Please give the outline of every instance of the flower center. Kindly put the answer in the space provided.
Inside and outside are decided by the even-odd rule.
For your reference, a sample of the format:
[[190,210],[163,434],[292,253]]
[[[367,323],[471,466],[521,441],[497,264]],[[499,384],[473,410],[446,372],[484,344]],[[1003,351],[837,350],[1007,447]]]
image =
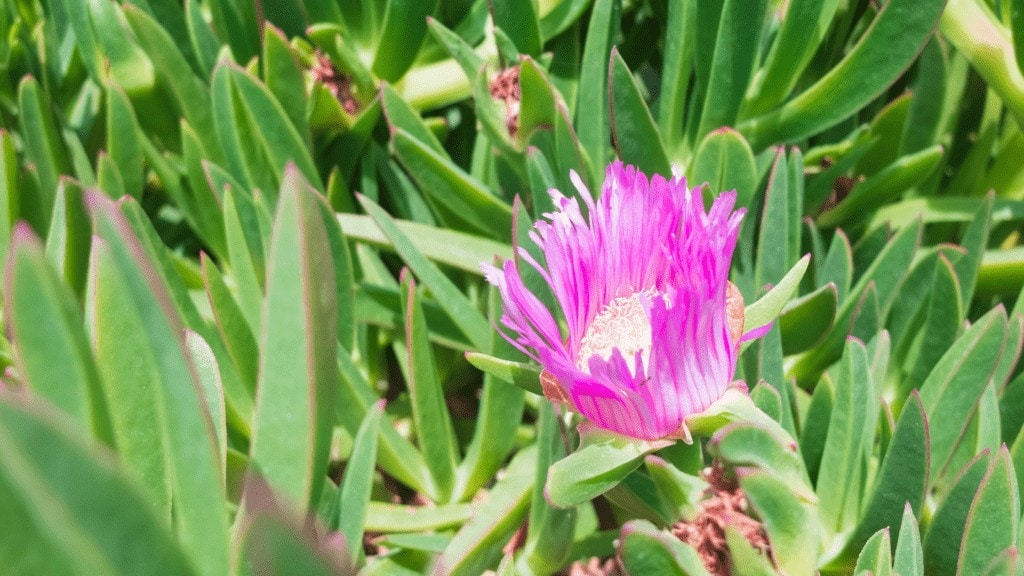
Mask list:
[[[596,355],[607,361],[611,357],[613,348],[618,348],[622,354],[631,373],[634,374],[634,360],[636,352],[640,350],[642,362],[646,366],[652,342],[652,334],[650,320],[640,300],[640,293],[634,293],[628,296],[616,298],[606,305],[589,325],[581,341],[577,359],[577,367],[584,371],[589,371],[588,362],[591,357]],[[655,289],[651,288],[642,292],[648,299],[662,296]]]

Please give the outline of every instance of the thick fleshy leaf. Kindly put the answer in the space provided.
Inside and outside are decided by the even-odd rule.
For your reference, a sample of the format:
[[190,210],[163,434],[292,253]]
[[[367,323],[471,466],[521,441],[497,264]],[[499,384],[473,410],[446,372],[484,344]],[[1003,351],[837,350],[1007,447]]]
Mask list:
[[581,443],[579,449],[551,466],[548,472],[545,492],[548,500],[554,506],[565,508],[581,504],[610,490],[640,465],[645,455],[671,444],[669,440],[649,441],[631,439],[599,429],[588,424],[581,432]]
[[899,531],[893,566],[893,571],[901,576],[924,576],[924,563],[921,539],[916,518],[909,503],[905,506]]
[[830,282],[811,293],[793,300],[784,307],[779,316],[778,321],[782,339],[783,352],[787,355],[805,351],[812,348],[823,340],[831,329],[835,318],[838,299],[836,285]]
[[833,125],[860,109],[887,89],[911,63],[930,36],[942,12],[945,0],[900,0],[886,4],[847,56],[812,86],[774,111],[741,124],[740,130],[749,136],[756,150],[773,142],[794,140],[803,138]]
[[5,317],[14,349],[14,355],[22,381],[36,394],[46,399],[72,417],[85,429],[94,431],[99,437],[109,441],[110,434],[100,377],[92,356],[74,295],[59,279],[45,257],[42,246],[26,224],[16,226],[5,270],[4,303]]
[[611,110],[611,126],[614,144],[620,159],[625,163],[635,165],[647,174],[660,174],[667,177],[671,174],[671,166],[663,143],[652,116],[628,67],[616,47],[612,47],[608,71],[608,80]]
[[[212,576],[227,571],[227,520],[223,504],[224,497],[218,465],[219,459],[210,416],[206,409],[197,375],[185,345],[185,333],[168,290],[139,240],[115,206],[95,193],[87,197],[96,222],[96,229],[109,256],[109,272],[126,297],[120,300],[117,312],[138,327],[140,339],[134,343],[134,354],[148,363],[153,379],[152,396],[144,401],[156,404],[156,418],[169,463],[166,474],[174,497],[173,505],[176,533],[184,548],[196,562],[199,572]],[[153,420],[139,426],[152,430]]]
[[454,488],[455,472],[460,457],[449,413],[445,402],[444,391],[438,376],[436,361],[428,340],[424,314],[416,292],[416,286],[407,270],[402,273],[402,290],[405,296],[403,307],[405,319],[405,346],[408,364],[407,383],[419,445],[439,489],[442,502],[448,500]]
[[534,465],[537,457],[535,448],[529,447],[518,452],[505,469],[505,474],[490,491],[486,501],[477,507],[474,515],[454,536],[451,542],[441,555],[435,568],[440,573],[454,576],[479,574],[488,568],[493,568],[502,554],[502,549],[526,517],[529,507],[534,479]]
[[300,506],[313,506],[319,498],[326,471],[333,420],[333,395],[337,386],[336,347],[336,292],[330,254],[318,201],[295,167],[288,167],[281,191],[269,253],[266,299],[264,305],[260,365],[251,459],[251,467],[274,488]]
[[959,553],[968,516],[977,490],[988,468],[991,459],[989,451],[984,451],[967,464],[946,490],[943,498],[932,517],[923,541],[925,572],[929,574],[935,573],[950,574],[956,573]]
[[440,271],[437,266],[428,260],[405,233],[386,212],[366,197],[360,197],[361,203],[382,231],[391,241],[396,250],[413,272],[431,292],[473,345],[482,350],[488,348],[490,329],[487,321],[453,282]]
[[1012,463],[1007,449],[1004,445],[993,459],[975,495],[967,515],[957,568],[957,575],[981,574],[1004,549],[1015,545],[1020,515],[1020,500]]
[[577,94],[576,111],[576,124],[581,145],[593,161],[596,167],[604,164],[609,158],[609,145],[610,121],[608,116],[609,104],[607,63],[609,59],[615,31],[619,21],[620,0],[595,0],[587,30],[580,72],[580,89]]
[[[108,453],[84,440],[80,431],[47,407],[16,402],[8,396],[0,402],[0,499],[9,503],[17,502],[32,511],[30,524],[17,526],[6,524],[10,517],[4,515],[4,533],[28,531],[38,538],[31,546],[44,546],[45,552],[72,562],[78,573],[88,572],[116,575],[188,575],[197,573],[171,534],[167,524],[162,522],[134,483],[123,477]],[[17,565],[18,558],[6,558]]]
[[708,576],[708,573],[696,551],[673,535],[659,530],[652,523],[642,520],[635,520],[624,524],[619,541],[618,554],[628,575],[635,576],[646,574],[658,574],[678,576]]
[[999,307],[982,317],[956,341],[938,362],[921,387],[921,400],[930,421],[946,423],[931,430],[931,478],[936,479],[942,473],[967,427],[969,416],[973,411],[997,363],[1005,344],[1007,329],[1006,311]]
[[348,546],[352,564],[357,565],[363,553],[362,545],[366,518],[371,494],[381,418],[384,411],[384,401],[376,404],[361,424],[353,441],[353,452],[346,465],[344,477],[338,491],[338,520],[334,528],[342,533]]
[[866,542],[857,559],[852,574],[870,574],[874,576],[887,576],[892,575],[890,531],[887,527],[878,531]]

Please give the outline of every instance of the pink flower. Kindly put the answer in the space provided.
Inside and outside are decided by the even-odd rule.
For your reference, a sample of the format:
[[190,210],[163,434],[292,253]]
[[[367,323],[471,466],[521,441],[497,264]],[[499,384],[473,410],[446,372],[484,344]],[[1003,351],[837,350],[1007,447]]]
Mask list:
[[557,210],[534,224],[531,238],[543,250],[546,266],[535,261],[522,247],[517,255],[534,267],[548,283],[565,318],[565,334],[552,314],[525,286],[515,259],[504,262],[502,270],[484,263],[486,278],[499,288],[505,306],[501,322],[518,336],[508,340],[543,366],[542,383],[547,398],[571,407],[600,427],[637,439],[688,438],[684,418],[702,411],[721,396],[732,383],[739,345],[743,338],[743,300],[727,278],[744,210],[734,210],[735,192],[722,193],[706,213],[700,188],[688,188],[684,179],[653,176],[650,180],[634,167],[615,162],[608,167],[600,199],[595,203],[575,172],[570,175],[586,204],[589,219],[585,218],[577,201],[550,190]]

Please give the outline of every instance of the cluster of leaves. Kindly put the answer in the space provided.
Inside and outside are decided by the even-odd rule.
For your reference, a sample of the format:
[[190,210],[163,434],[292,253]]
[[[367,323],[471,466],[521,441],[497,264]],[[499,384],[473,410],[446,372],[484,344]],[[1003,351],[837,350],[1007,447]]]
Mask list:
[[[629,574],[707,574],[696,551],[666,529],[699,513],[707,485],[700,472],[713,461],[735,476],[772,545],[769,557],[726,529],[734,574],[1012,574],[1018,572],[1024,442],[1024,374],[1019,363],[1024,321],[1024,163],[1024,52],[1024,2],[999,0],[460,0],[133,0],[0,0],[0,255],[4,260],[0,395],[0,555],[8,572],[23,574],[481,574],[550,574],[587,559],[615,557]],[[637,443],[595,431],[581,434],[539,395],[538,372],[494,331],[501,300],[480,276],[478,262],[511,257],[516,244],[531,250],[529,224],[550,208],[549,187],[574,195],[570,169],[597,192],[606,163],[615,158],[667,175],[674,164],[710,195],[733,188],[748,211],[731,278],[746,297],[748,325],[777,318],[769,334],[745,350],[736,374],[751,385],[750,397],[730,395],[692,425],[695,444]],[[499,73],[515,79],[512,101],[492,96]]]

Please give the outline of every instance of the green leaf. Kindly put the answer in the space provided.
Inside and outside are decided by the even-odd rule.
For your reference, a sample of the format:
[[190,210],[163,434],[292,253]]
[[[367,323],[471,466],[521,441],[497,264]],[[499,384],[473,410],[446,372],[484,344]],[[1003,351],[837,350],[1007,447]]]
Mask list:
[[660,174],[666,178],[671,175],[671,168],[667,153],[649,109],[631,72],[616,47],[612,47],[608,70],[608,80],[611,110],[610,120],[614,145],[620,159],[627,164],[634,164],[647,175]]
[[534,481],[534,466],[537,456],[535,448],[529,447],[518,452],[505,469],[504,475],[490,491],[485,503],[476,505],[475,514],[454,536],[451,542],[438,559],[435,569],[440,573],[456,576],[481,574],[485,569],[494,567],[502,554],[502,549],[524,520],[529,507],[532,485]]
[[309,129],[306,112],[307,102],[303,72],[287,42],[285,35],[278,29],[268,25],[264,29],[262,61],[264,83],[274,98],[279,103],[298,134],[303,139],[308,138]]
[[415,282],[405,270],[402,275],[403,309],[405,320],[405,345],[408,358],[407,386],[412,404],[412,413],[419,445],[439,489],[442,501],[448,501],[454,488],[455,476],[459,455],[450,416],[445,403],[444,392],[437,373],[437,368],[427,335],[424,314],[416,293]]
[[834,208],[822,214],[817,220],[819,225],[825,227],[833,227],[857,221],[883,205],[892,201],[904,192],[920,183],[934,171],[941,161],[943,154],[943,147],[936,145],[929,148],[901,157],[866,180],[855,185],[849,195]]
[[1020,505],[1018,489],[1008,450],[1003,446],[993,459],[975,495],[967,516],[957,567],[957,574],[980,574],[1004,549],[1015,545],[1020,515]]
[[394,533],[439,531],[463,524],[473,516],[475,505],[469,504],[447,504],[433,507],[411,506],[372,501],[368,503],[365,527],[365,531]]
[[356,573],[347,558],[319,543],[311,528],[300,528],[287,511],[277,504],[268,486],[256,484],[260,481],[249,480],[246,485],[244,497],[251,510],[249,520],[243,527],[244,531],[241,537],[241,551],[244,563],[254,576],[332,576],[341,574],[348,575]]
[[826,34],[839,5],[839,0],[794,0],[789,5],[768,55],[752,90],[753,95],[748,105],[752,113],[761,113],[781,103],[792,91]]
[[31,512],[32,523],[27,526],[5,526],[5,530],[29,531],[46,543],[47,552],[70,562],[82,573],[121,575],[188,575],[197,573],[165,526],[159,521],[150,504],[140,493],[136,485],[123,477],[108,454],[84,441],[79,429],[71,427],[51,411],[32,403],[22,404],[8,397],[0,401],[0,498],[4,502],[18,502]]
[[77,183],[69,178],[62,178],[57,190],[54,205],[54,210],[50,222],[50,229],[46,237],[45,250],[47,258],[63,280],[72,290],[77,300],[82,298],[86,281],[92,229],[90,220],[83,201],[83,190]]
[[[848,569],[853,562],[853,556],[862,545],[867,550],[873,533],[883,530],[887,533],[905,519],[907,512],[913,514],[914,509],[921,510],[928,484],[929,462],[929,428],[919,395],[914,391],[902,411],[875,482],[872,493],[867,499],[856,528],[838,559],[831,564],[832,568]],[[901,503],[906,504],[906,511],[901,515],[899,507]],[[853,573],[860,572],[860,559]]]
[[[847,296],[841,302],[833,329],[822,343],[799,358],[789,369],[788,374],[795,377],[801,385],[810,386],[818,379],[820,373],[840,357],[847,337],[851,332],[869,286],[874,286],[880,312],[886,314],[897,294],[897,290],[907,273],[907,262],[911,261],[920,241],[921,226],[918,220],[912,225],[902,229],[878,251],[871,251],[876,255]],[[884,234],[883,241],[889,238]]]
[[[480,262],[492,261],[496,257],[506,260],[512,257],[512,247],[504,243],[426,224],[404,220],[393,220],[399,231],[417,240],[417,247],[427,258],[465,272],[481,275]],[[382,233],[371,216],[338,213],[338,219],[347,237],[380,248],[394,249],[390,239]]]
[[409,136],[444,158],[449,156],[437,138],[426,125],[420,116],[400,95],[390,84],[382,84],[380,91],[380,99],[389,127],[393,129],[401,129],[407,132]]
[[[404,437],[398,433],[390,416],[386,412],[383,416],[379,441],[377,462],[382,469],[399,481],[415,490],[424,492],[431,500],[439,500],[428,468],[420,452]],[[354,362],[351,354],[339,345],[337,357],[341,378],[336,400],[336,409],[339,422],[351,435],[355,435],[360,425],[379,398],[374,390]],[[375,517],[371,510],[368,521]]]
[[11,238],[15,223],[19,219],[22,189],[18,184],[18,160],[13,136],[5,130],[0,130],[0,259],[6,262],[9,242]]
[[118,86],[111,85],[106,88],[107,102],[107,145],[110,158],[117,167],[123,184],[123,191],[137,199],[141,198],[143,187],[143,154],[140,142],[138,121],[128,98]]
[[366,521],[373,482],[377,450],[377,444],[382,416],[384,412],[384,401],[380,401],[369,411],[361,424],[353,441],[353,451],[345,467],[345,473],[338,491],[338,520],[334,528],[345,536],[352,564],[358,565],[363,552],[364,525]]
[[700,557],[694,549],[671,534],[659,530],[650,522],[643,520],[633,520],[623,525],[619,541],[618,552],[624,567],[629,574],[652,574],[686,576],[710,576]]
[[471,80],[477,76],[486,63],[484,58],[480,55],[461,37],[436,19],[428,16],[426,19],[429,30],[436,40],[443,45],[450,55],[460,66],[467,77]]
[[379,32],[379,40],[372,68],[376,76],[389,82],[396,82],[406,73],[415,61],[427,31],[426,18],[435,12],[438,0],[396,0],[387,3],[382,28]]
[[810,255],[804,255],[779,281],[772,289],[759,299],[746,307],[744,319],[744,332],[769,324],[776,318],[796,292],[810,260]]
[[950,482],[950,486],[932,517],[923,544],[924,553],[925,573],[955,574],[967,519],[979,485],[989,468],[990,452],[986,450],[965,466],[958,476]]
[[862,574],[866,573],[876,576],[888,576],[892,574],[890,532],[887,527],[877,531],[865,544],[857,559],[856,565],[853,570],[853,574]]
[[726,525],[725,530],[726,541],[731,557],[731,568],[736,576],[775,576],[777,572],[769,555],[756,549],[737,528],[732,525]]
[[538,410],[538,434],[537,439],[538,459],[535,465],[535,480],[527,526],[530,526],[520,560],[521,570],[525,573],[552,573],[563,565],[571,550],[565,543],[572,540],[577,516],[576,509],[560,510],[551,506],[543,495],[548,466],[564,457],[566,448],[562,441],[560,424],[552,404],[546,402],[541,404]]
[[177,47],[177,43],[156,20],[144,11],[131,4],[125,4],[123,10],[127,21],[135,35],[135,39],[152,63],[157,84],[177,113],[184,116],[190,126],[208,128],[198,132],[211,161],[220,162],[222,154],[214,131],[208,129],[214,122],[211,106],[210,92],[206,84],[196,76],[189,64]]
[[847,343],[842,359],[835,374],[836,387],[834,404],[816,485],[823,524],[833,533],[840,533],[858,519],[849,517],[846,511],[847,503],[851,498],[857,501],[862,487],[859,479],[864,448],[865,422],[868,416],[869,406],[873,406],[871,375],[864,345],[852,338]]
[[[595,0],[587,30],[580,72],[580,89],[577,94],[576,111],[576,124],[581,145],[596,165],[604,165],[609,157],[608,137],[610,128],[608,113],[609,105],[607,64],[609,60],[614,34],[619,22],[620,0]],[[599,174],[591,174],[596,178]]]
[[226,468],[227,450],[227,423],[224,388],[221,379],[216,356],[208,343],[198,333],[186,329],[185,340],[191,362],[195,369],[200,386],[205,407],[210,414],[213,433],[217,445],[219,462],[218,467],[223,485]]
[[707,183],[711,194],[716,196],[724,191],[736,190],[736,207],[748,207],[757,191],[757,173],[752,151],[741,134],[730,128],[721,128],[710,133],[702,140],[695,153],[693,161],[688,172],[688,182],[692,184]]
[[446,158],[413,137],[402,129],[393,129],[392,142],[396,156],[417,183],[438,215],[449,227],[501,240],[508,240],[507,228],[493,223],[511,221],[511,207],[492,195],[486,187]]
[[781,334],[784,354],[789,355],[808,350],[820,343],[834,326],[838,297],[835,283],[830,282],[811,293],[791,301],[783,309],[778,318],[778,323]]
[[254,334],[259,331],[262,321],[260,312],[263,298],[263,285],[266,274],[265,244],[261,233],[255,206],[245,192],[237,192],[228,187],[224,192],[224,227],[228,250],[228,263],[236,284],[237,296],[240,308]]
[[226,284],[220,270],[206,255],[202,253],[201,262],[204,284],[216,324],[232,360],[251,394],[255,391],[258,371],[259,351],[256,339],[239,306]]
[[[715,129],[734,124],[749,83],[757,56],[761,30],[767,6],[767,0],[724,0],[696,6],[700,25],[713,24],[716,31],[713,46],[699,46],[698,58],[707,57],[707,74],[697,73],[703,100],[700,123],[696,133],[698,138]],[[717,14],[703,15],[704,9]]]
[[547,475],[546,493],[548,501],[556,507],[566,508],[586,502],[606,492],[621,482],[626,476],[640,465],[643,456],[672,444],[670,440],[647,441],[632,439],[599,429],[588,422],[581,431],[581,445],[576,451],[551,466]]
[[[70,167],[66,152],[57,130],[53,116],[36,79],[26,75],[19,84],[17,105],[19,113],[20,135],[24,142],[24,152],[27,160],[33,164],[39,177],[40,188],[38,198],[24,197],[23,213],[37,231],[45,230],[48,224],[60,175],[69,173]],[[30,211],[29,206],[35,209]]]
[[961,293],[963,309],[967,309],[973,297],[978,274],[983,256],[989,240],[989,235],[993,206],[993,196],[991,192],[979,208],[965,231],[960,243],[967,251],[953,261],[953,266],[960,284],[963,289]]
[[936,479],[942,473],[967,427],[969,418],[984,390],[1004,348],[1007,331],[1007,322],[1005,309],[998,307],[981,318],[958,339],[941,358],[921,387],[921,400],[928,415],[929,421],[946,423],[931,430],[931,478]]
[[789,438],[784,438],[762,426],[747,422],[740,421],[723,428],[712,437],[707,446],[709,452],[731,467],[755,467],[767,471],[787,484],[793,492],[806,501],[813,502],[816,498],[812,490],[801,458],[793,441]]
[[29,388],[73,418],[87,430],[92,430],[102,439],[110,441],[110,433],[99,374],[92,356],[74,295],[59,279],[47,262],[39,241],[25,224],[19,224],[15,229],[5,270],[4,301],[5,318],[14,350],[14,355],[20,378]]
[[901,576],[924,576],[924,564],[921,540],[916,518],[909,503],[906,502],[899,531],[893,566],[893,571]]
[[[471,440],[465,451],[465,456],[458,470],[456,496],[458,500],[464,500],[488,483],[501,466],[513,448],[517,430],[522,420],[525,403],[525,395],[522,390],[509,386],[494,374],[485,374],[480,395],[480,408]],[[515,348],[495,329],[491,334],[491,349],[495,354],[511,355],[516,353]],[[489,315],[493,320],[501,316],[502,303],[498,289],[491,287],[489,297]],[[543,479],[537,484],[543,487]],[[564,454],[558,453],[559,458]]]
[[796,494],[784,480],[767,471],[740,467],[736,471],[741,486],[750,502],[753,509],[762,522],[772,546],[774,555],[782,572],[788,574],[814,574],[817,562],[818,542],[814,537],[821,538],[821,527],[813,506]]
[[[234,66],[222,64],[227,67],[239,106],[244,110],[245,117],[250,124],[264,152],[277,181],[281,181],[286,165],[293,161],[307,180],[318,190],[324,189],[318,171],[311,157],[303,135],[294,126],[279,103],[267,87],[261,84],[252,76]],[[263,190],[270,194],[274,190]]]
[[1011,14],[1010,23],[1014,52],[1018,67],[1022,74],[1024,74],[1024,3],[1020,0],[1011,0],[1010,5]]
[[[183,547],[196,562],[201,573],[211,576],[225,573],[227,569],[227,519],[223,505],[224,497],[218,465],[217,447],[211,433],[212,423],[201,396],[200,386],[184,342],[184,331],[177,314],[173,312],[171,296],[145,250],[126,219],[112,204],[95,193],[86,198],[96,220],[97,231],[110,266],[111,281],[118,283],[126,296],[116,304],[118,313],[140,328],[140,338],[130,346],[134,355],[143,357],[153,371],[155,391],[156,417],[170,465],[167,473],[174,498],[174,523],[177,535]],[[142,428],[152,428],[154,420],[149,420]]]
[[954,342],[960,329],[964,314],[961,304],[961,290],[953,267],[945,256],[940,253],[937,257],[932,285],[928,288],[929,296],[926,304],[922,306],[924,315],[924,324],[915,323],[907,327],[908,332],[917,330],[917,335],[908,354],[908,362],[911,368],[899,391],[905,392],[912,388],[921,388],[938,361]]
[[537,16],[535,0],[491,0],[489,5],[494,23],[499,28],[514,42],[516,47],[521,53],[533,56],[539,56],[542,48],[542,42],[540,24]]
[[386,212],[368,198],[360,197],[361,204],[380,229],[391,241],[397,252],[425,286],[433,293],[439,304],[448,314],[469,340],[472,345],[481,350],[488,349],[491,327],[487,321],[453,282],[438,269],[436,265],[429,261],[405,233]]
[[812,86],[774,111],[742,123],[739,130],[748,135],[754,149],[760,149],[774,142],[799,140],[834,125],[863,107],[883,93],[910,65],[932,33],[945,5],[945,0],[896,0],[886,3],[856,44],[839,63],[832,68]]
[[331,257],[318,201],[295,167],[289,165],[281,191],[269,253],[266,300],[264,304],[259,377],[250,464],[274,489],[302,507],[313,507],[319,499],[328,461],[333,420],[333,396],[337,383],[336,353],[337,305]]
[[[676,32],[666,35],[663,54],[664,60],[661,89],[658,105],[658,128],[670,152],[676,149],[683,137],[683,124],[686,108],[686,93],[689,86],[696,44],[697,4],[689,2],[677,3],[669,3],[666,28]],[[588,34],[588,43],[590,39],[591,30]]]
[[699,477],[682,472],[675,466],[659,456],[653,455],[647,455],[644,461],[645,467],[655,486],[658,496],[667,506],[673,518],[680,518],[693,517],[698,511],[698,505],[708,487],[708,483]]
[[528,392],[539,395],[543,395],[540,382],[541,368],[534,365],[505,360],[477,352],[470,352],[465,355],[468,362],[482,371],[503,381],[517,386]]

